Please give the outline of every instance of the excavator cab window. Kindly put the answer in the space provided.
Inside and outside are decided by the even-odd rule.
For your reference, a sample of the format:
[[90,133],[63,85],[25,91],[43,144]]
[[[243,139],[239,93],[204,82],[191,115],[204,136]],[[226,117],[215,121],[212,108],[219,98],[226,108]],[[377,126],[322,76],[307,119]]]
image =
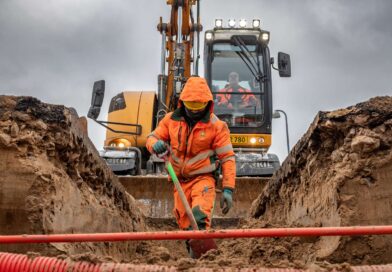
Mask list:
[[[212,86],[217,87],[213,90],[215,97],[215,114],[222,120],[226,121],[229,127],[259,127],[263,125],[264,113],[262,105],[262,86],[253,84],[255,82],[255,78],[253,74],[239,55],[242,51],[239,47],[230,43],[214,44],[213,51],[213,60],[211,64],[211,80]],[[256,54],[256,45],[248,45],[247,48],[250,53],[252,58],[258,58],[257,62],[262,63],[262,54]]]
[[126,104],[125,102],[124,95],[125,94],[121,93],[112,98],[109,107],[109,113],[119,110],[124,109],[126,108]]

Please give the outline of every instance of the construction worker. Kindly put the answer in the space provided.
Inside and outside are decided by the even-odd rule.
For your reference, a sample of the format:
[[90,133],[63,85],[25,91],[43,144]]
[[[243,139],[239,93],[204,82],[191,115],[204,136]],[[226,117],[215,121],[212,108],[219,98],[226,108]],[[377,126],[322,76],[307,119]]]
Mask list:
[[[163,154],[169,151],[169,159],[172,164],[200,230],[210,228],[215,199],[215,174],[220,164],[223,175],[223,190],[220,203],[224,215],[232,208],[232,196],[235,185],[235,159],[227,125],[216,117],[213,111],[213,97],[205,79],[198,77],[190,77],[186,83],[179,98],[178,108],[173,112],[167,114],[160,122],[157,127],[148,137],[146,145],[149,151],[158,155]],[[174,214],[180,228],[184,230],[191,229],[190,221],[181,202],[178,192],[174,188]]]
[[[239,85],[239,74],[236,72],[231,72],[228,77],[228,84],[222,89],[218,91],[223,94],[217,94],[218,106],[223,106],[229,109],[240,109],[245,108],[251,106],[255,106],[260,102],[251,92],[251,91]],[[244,93],[244,95],[238,94],[229,94],[233,92],[240,93]]]

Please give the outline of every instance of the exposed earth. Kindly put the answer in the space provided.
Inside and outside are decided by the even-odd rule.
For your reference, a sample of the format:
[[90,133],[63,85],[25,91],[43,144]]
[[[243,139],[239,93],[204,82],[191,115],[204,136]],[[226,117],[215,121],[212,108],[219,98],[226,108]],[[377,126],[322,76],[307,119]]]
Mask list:
[[[149,223],[132,194],[124,188],[99,155],[86,134],[85,119],[79,117],[74,110],[62,106],[46,104],[32,97],[0,96],[0,235],[25,234],[124,232],[162,230],[174,230],[177,226],[164,223]],[[268,182],[249,210],[249,217],[240,221],[238,228],[296,227],[318,226],[392,225],[392,97],[377,97],[351,107],[330,112],[319,112],[303,137],[294,147],[282,166]],[[392,236],[355,236],[346,237],[231,239],[217,241],[220,249],[206,253],[199,261],[189,258],[182,241],[94,243],[14,245],[0,245],[0,252],[28,253],[32,255],[50,256],[95,262],[120,262],[171,266],[181,270],[204,267],[213,268],[275,267],[309,269],[313,271],[334,270],[350,271],[351,266],[363,265],[392,264]]]

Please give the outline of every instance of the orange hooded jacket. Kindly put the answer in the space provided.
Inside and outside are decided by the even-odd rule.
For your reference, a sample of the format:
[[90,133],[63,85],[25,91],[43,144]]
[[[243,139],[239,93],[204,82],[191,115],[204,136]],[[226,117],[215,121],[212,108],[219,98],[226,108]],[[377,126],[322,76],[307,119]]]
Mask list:
[[[231,94],[234,90],[229,85],[224,88],[218,91],[223,93],[221,94],[217,94],[218,102],[218,106],[226,106],[229,108],[233,108],[233,105],[230,104]],[[246,106],[250,105],[253,103],[257,104],[259,102],[258,101],[254,94],[249,90],[242,87],[239,87],[237,91],[238,92],[243,93],[245,94],[241,96],[242,103]]]
[[[194,177],[202,175],[212,175],[217,168],[217,158],[221,165],[223,173],[223,187],[234,189],[235,185],[235,158],[234,153],[230,139],[230,133],[226,123],[220,120],[213,112],[213,97],[205,79],[197,77],[192,77],[188,79],[180,96],[180,101],[177,109],[173,112],[169,113],[162,119],[157,127],[148,137],[146,145],[149,151],[153,152],[153,145],[159,140],[170,143],[170,154],[169,159],[180,181],[185,182],[193,179]],[[191,130],[184,118],[181,101],[210,102],[210,110]]]

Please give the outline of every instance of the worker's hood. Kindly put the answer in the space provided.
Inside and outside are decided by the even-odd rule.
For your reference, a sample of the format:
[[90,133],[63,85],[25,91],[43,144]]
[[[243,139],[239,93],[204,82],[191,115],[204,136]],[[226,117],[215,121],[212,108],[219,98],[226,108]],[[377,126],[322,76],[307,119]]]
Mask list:
[[182,105],[181,101],[205,102],[210,102],[210,112],[214,111],[213,110],[213,97],[210,89],[205,79],[200,77],[190,77],[187,81],[180,95],[178,107],[182,107]]

